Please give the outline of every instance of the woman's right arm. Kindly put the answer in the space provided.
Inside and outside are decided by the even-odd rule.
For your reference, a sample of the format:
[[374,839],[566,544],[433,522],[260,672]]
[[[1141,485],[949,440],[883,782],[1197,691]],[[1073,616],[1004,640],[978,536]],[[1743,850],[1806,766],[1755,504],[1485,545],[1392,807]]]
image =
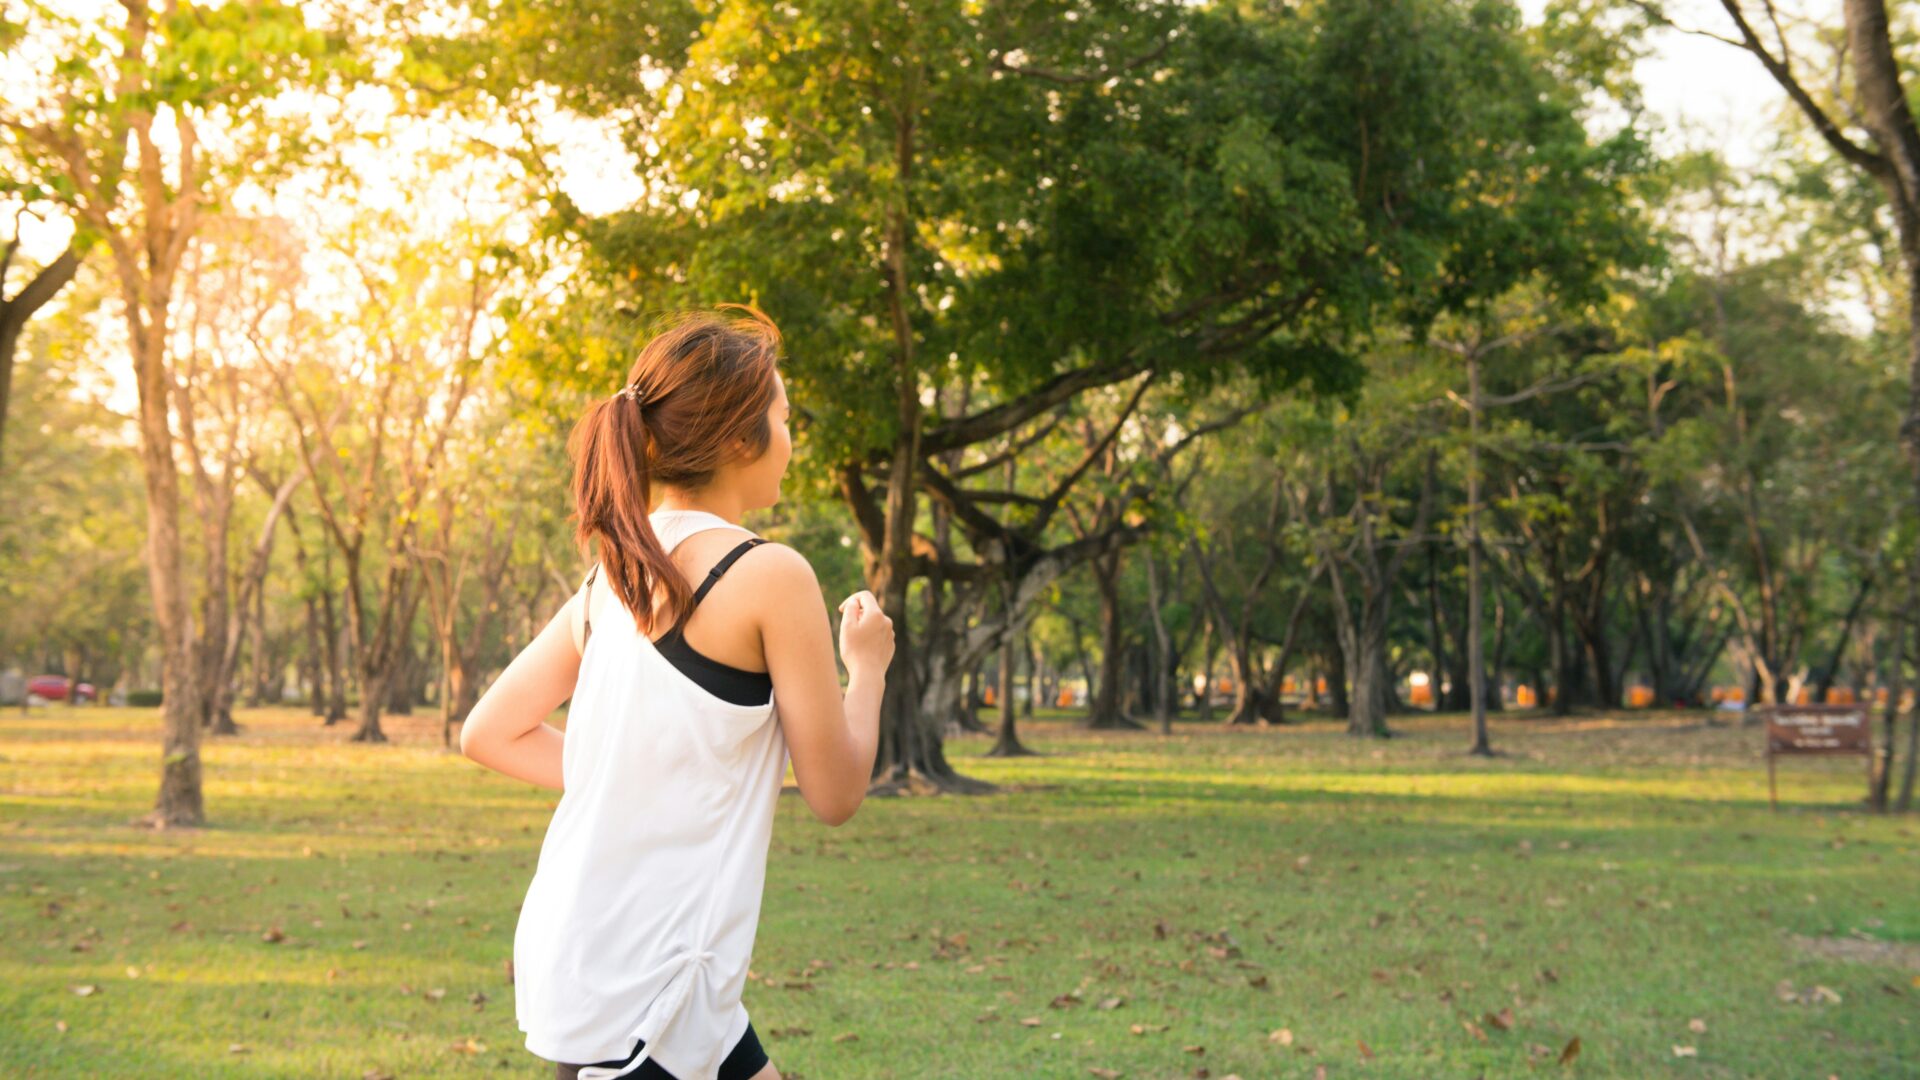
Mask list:
[[754,560],[762,592],[760,627],[764,655],[773,684],[777,711],[801,794],[816,817],[830,825],[840,825],[853,816],[869,788],[878,744],[879,717],[887,667],[893,653],[893,625],[870,592],[859,592],[842,603],[841,650],[850,678],[843,692],[839,682],[829,622],[817,579],[809,563],[797,552],[782,545],[768,545],[767,553]]

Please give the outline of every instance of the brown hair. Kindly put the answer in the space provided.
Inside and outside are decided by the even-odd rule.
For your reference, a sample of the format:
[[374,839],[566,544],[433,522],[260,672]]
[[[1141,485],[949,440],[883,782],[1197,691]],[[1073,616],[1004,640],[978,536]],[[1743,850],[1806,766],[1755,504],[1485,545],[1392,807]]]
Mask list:
[[748,305],[725,304],[744,313],[736,318],[709,311],[679,315],[642,347],[621,390],[590,405],[568,440],[573,467],[575,538],[584,553],[597,537],[603,578],[632,612],[643,634],[655,626],[654,598],[664,595],[663,614],[676,626],[689,609],[692,589],[673,565],[650,525],[652,484],[700,488],[735,454],[734,441],[745,440],[749,462],[765,452],[772,436],[766,415],[776,397],[775,366],[781,341],[777,327],[764,313]]

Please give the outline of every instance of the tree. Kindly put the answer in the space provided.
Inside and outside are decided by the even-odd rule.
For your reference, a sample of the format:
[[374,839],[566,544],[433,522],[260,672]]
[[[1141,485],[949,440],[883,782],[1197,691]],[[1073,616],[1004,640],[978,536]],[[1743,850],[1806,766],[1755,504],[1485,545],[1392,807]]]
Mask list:
[[[391,214],[368,213],[360,226],[339,239],[355,262],[364,304],[335,341],[347,353],[340,367],[296,361],[309,343],[297,334],[255,338],[255,347],[272,374],[281,406],[292,419],[303,466],[312,478],[317,513],[344,565],[345,623],[360,680],[361,716],[353,741],[386,742],[380,722],[410,640],[421,594],[413,552],[424,512],[442,480],[469,401],[479,393],[485,363],[503,340],[488,319],[506,262],[477,245],[411,239]],[[390,239],[383,245],[387,259],[376,267],[366,260],[377,234]]]
[[[286,222],[210,215],[189,247],[183,265],[170,354],[177,358],[173,407],[181,452],[191,478],[194,516],[202,529],[200,602],[195,627],[204,726],[217,735],[238,732],[231,713],[234,679],[255,596],[262,590],[279,518],[305,477],[304,469],[289,470],[281,479],[262,480],[263,461],[274,434],[268,382],[250,356],[249,337],[257,339],[261,326],[298,301],[300,251],[287,234]],[[260,481],[270,504],[238,575],[233,574],[231,540],[242,485],[250,476]]]
[[1325,450],[1318,462],[1318,553],[1328,570],[1339,648],[1350,684],[1348,734],[1367,737],[1387,737],[1393,734],[1386,721],[1393,680],[1389,669],[1389,636],[1393,594],[1405,560],[1426,538],[1435,500],[1437,453],[1434,410],[1442,401],[1436,366],[1421,360],[1421,351],[1404,344],[1377,351],[1368,387],[1355,405],[1339,407],[1316,432]]
[[[807,420],[808,467],[831,478],[858,526],[868,580],[899,630],[875,780],[958,786],[918,679],[923,659],[907,613],[915,580],[957,574],[919,534],[921,494],[961,504],[928,463],[967,449],[966,470],[1002,452],[1015,431],[1081,395],[1155,373],[1215,379],[1239,368],[1264,376],[1269,392],[1303,379],[1324,390],[1350,385],[1357,370],[1343,346],[1352,330],[1380,319],[1429,317],[1526,273],[1541,243],[1604,248],[1622,144],[1594,147],[1517,37],[1513,12],[1497,5],[1380,0],[1255,16],[1157,3],[1085,8],[1038,2],[982,9],[953,2],[877,8],[862,3],[728,4],[703,24],[679,7],[661,8],[637,66],[547,64],[541,74],[594,111],[632,116],[625,130],[652,194],[634,211],[593,222],[562,207],[562,225],[590,238],[608,292],[649,302],[751,296],[781,319],[792,349],[788,384]],[[554,40],[602,35],[591,6],[562,7],[527,41],[509,31],[506,44],[567,55]],[[487,70],[511,88],[528,64],[512,47]],[[952,384],[966,386],[965,411],[948,416],[931,407]]]
[[[1721,0],[1730,33],[1691,29],[1747,51],[1763,66],[1832,154],[1869,177],[1879,187],[1892,222],[1903,278],[1907,317],[1907,400],[1898,430],[1910,470],[1909,513],[1920,514],[1920,318],[1913,313],[1920,312],[1920,130],[1904,83],[1914,75],[1913,62],[1901,54],[1913,39],[1912,23],[1896,24],[1883,0],[1843,0],[1841,34],[1831,35],[1834,72],[1810,72],[1806,54],[1797,55],[1771,0],[1759,3],[1760,24],[1741,0]],[[1633,5],[1658,24],[1678,27],[1660,4],[1637,0]],[[1905,560],[1908,575],[1920,575],[1920,555]],[[1823,87],[1829,82],[1840,89],[1829,94]],[[1917,579],[1909,582],[1909,591],[1920,590]]]
[[34,165],[31,200],[57,206],[105,247],[119,288],[138,391],[142,464],[146,481],[148,565],[163,663],[165,729],[160,787],[150,821],[157,826],[200,824],[204,819],[199,750],[201,703],[181,551],[177,462],[169,415],[175,371],[169,343],[177,276],[205,209],[224,202],[244,177],[306,145],[307,134],[269,108],[283,93],[324,83],[341,57],[340,41],[308,26],[300,9],[268,0],[203,7],[171,1],[156,9],[144,0],[121,0],[122,19],[94,23],[67,14],[56,4],[27,0],[24,30],[60,62],[24,75],[26,83],[0,107],[0,125]]
[[[1280,695],[1304,617],[1327,565],[1312,548],[1309,533],[1317,483],[1314,460],[1295,439],[1299,430],[1320,430],[1311,415],[1312,403],[1294,400],[1276,404],[1254,419],[1238,439],[1211,454],[1204,477],[1197,481],[1190,549],[1198,569],[1203,599],[1232,674],[1234,702],[1227,724],[1278,723],[1285,719]],[[1274,584],[1284,584],[1292,598],[1275,596]],[[1260,663],[1260,655],[1271,650],[1271,662]]]

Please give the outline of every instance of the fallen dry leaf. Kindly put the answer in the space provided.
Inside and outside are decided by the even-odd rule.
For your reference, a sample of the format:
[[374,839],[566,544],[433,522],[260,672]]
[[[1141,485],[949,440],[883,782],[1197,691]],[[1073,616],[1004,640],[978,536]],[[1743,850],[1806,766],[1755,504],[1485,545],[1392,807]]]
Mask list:
[[98,987],[91,984],[70,986],[71,992],[78,996],[86,997],[94,995],[98,992]]
[[250,1048],[246,1044],[240,1043],[232,1043],[227,1049],[230,1054],[242,1054],[250,1052]]
[[1478,1040],[1483,1042],[1487,1041],[1487,1036],[1484,1030],[1480,1026],[1469,1020],[1463,1020],[1463,1024],[1467,1032]]
[[282,929],[277,926],[273,926],[262,934],[261,939],[265,943],[272,944],[276,944],[285,940],[285,935]]
[[450,1048],[456,1052],[470,1054],[478,1054],[486,1052],[486,1046],[472,1037],[468,1037],[462,1040],[458,1040],[450,1044]]
[[1270,1033],[1268,1040],[1282,1046],[1291,1046],[1294,1041],[1294,1036],[1290,1029],[1280,1028]]
[[1150,1033],[1164,1032],[1169,1029],[1169,1024],[1145,1024],[1137,1023],[1130,1025],[1129,1029],[1132,1034],[1139,1035]]
[[1697,1057],[1697,1048],[1690,1045],[1673,1045],[1672,1050],[1675,1057]]
[[845,1032],[834,1036],[833,1041],[836,1043],[842,1043],[854,1041],[858,1041],[859,1037],[858,1033],[849,1032]]
[[1089,1067],[1090,1074],[1103,1080],[1117,1080],[1122,1074],[1120,1071],[1112,1069],[1096,1067]]
[[1579,1055],[1581,1048],[1580,1037],[1574,1036],[1566,1045],[1561,1052],[1557,1064],[1564,1066],[1572,1063]]
[[1689,1020],[1688,1024],[1689,1030],[1695,1033],[1705,1033],[1707,1025],[1703,1019],[1698,1018],[1694,1018]]
[[1503,1008],[1497,1013],[1487,1013],[1484,1019],[1488,1025],[1503,1031],[1511,1030],[1514,1025],[1514,1018],[1511,1008]]
[[1363,1039],[1356,1039],[1357,1045],[1363,1060],[1370,1060],[1374,1057],[1374,1053],[1368,1045]]

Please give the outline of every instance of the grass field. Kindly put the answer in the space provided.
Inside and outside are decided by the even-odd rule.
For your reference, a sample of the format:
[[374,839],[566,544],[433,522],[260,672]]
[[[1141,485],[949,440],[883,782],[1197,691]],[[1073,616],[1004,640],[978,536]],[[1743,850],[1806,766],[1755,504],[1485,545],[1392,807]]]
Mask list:
[[[793,792],[781,800],[747,1006],[776,1064],[790,1080],[898,1077],[1734,1077],[1920,1077],[1920,820],[1865,815],[1858,759],[1789,760],[1781,770],[1781,812],[1769,811],[1758,730],[1702,727],[1696,715],[1639,714],[1494,721],[1499,760],[1467,759],[1460,718],[1397,718],[1406,739],[1357,743],[1326,722],[1238,733],[1184,722],[1174,736],[1087,733],[1056,717],[1022,726],[1039,759],[987,760],[982,736],[949,743],[961,770],[1004,786],[990,796],[872,799],[839,830],[817,824]],[[51,708],[0,720],[0,1077],[545,1077],[552,1071],[522,1047],[507,970],[514,922],[555,797],[442,751],[430,717],[390,719],[395,746],[359,747],[295,710],[242,711],[243,734],[205,746],[209,828],[153,833],[126,824],[151,806],[160,752],[155,711]]]

